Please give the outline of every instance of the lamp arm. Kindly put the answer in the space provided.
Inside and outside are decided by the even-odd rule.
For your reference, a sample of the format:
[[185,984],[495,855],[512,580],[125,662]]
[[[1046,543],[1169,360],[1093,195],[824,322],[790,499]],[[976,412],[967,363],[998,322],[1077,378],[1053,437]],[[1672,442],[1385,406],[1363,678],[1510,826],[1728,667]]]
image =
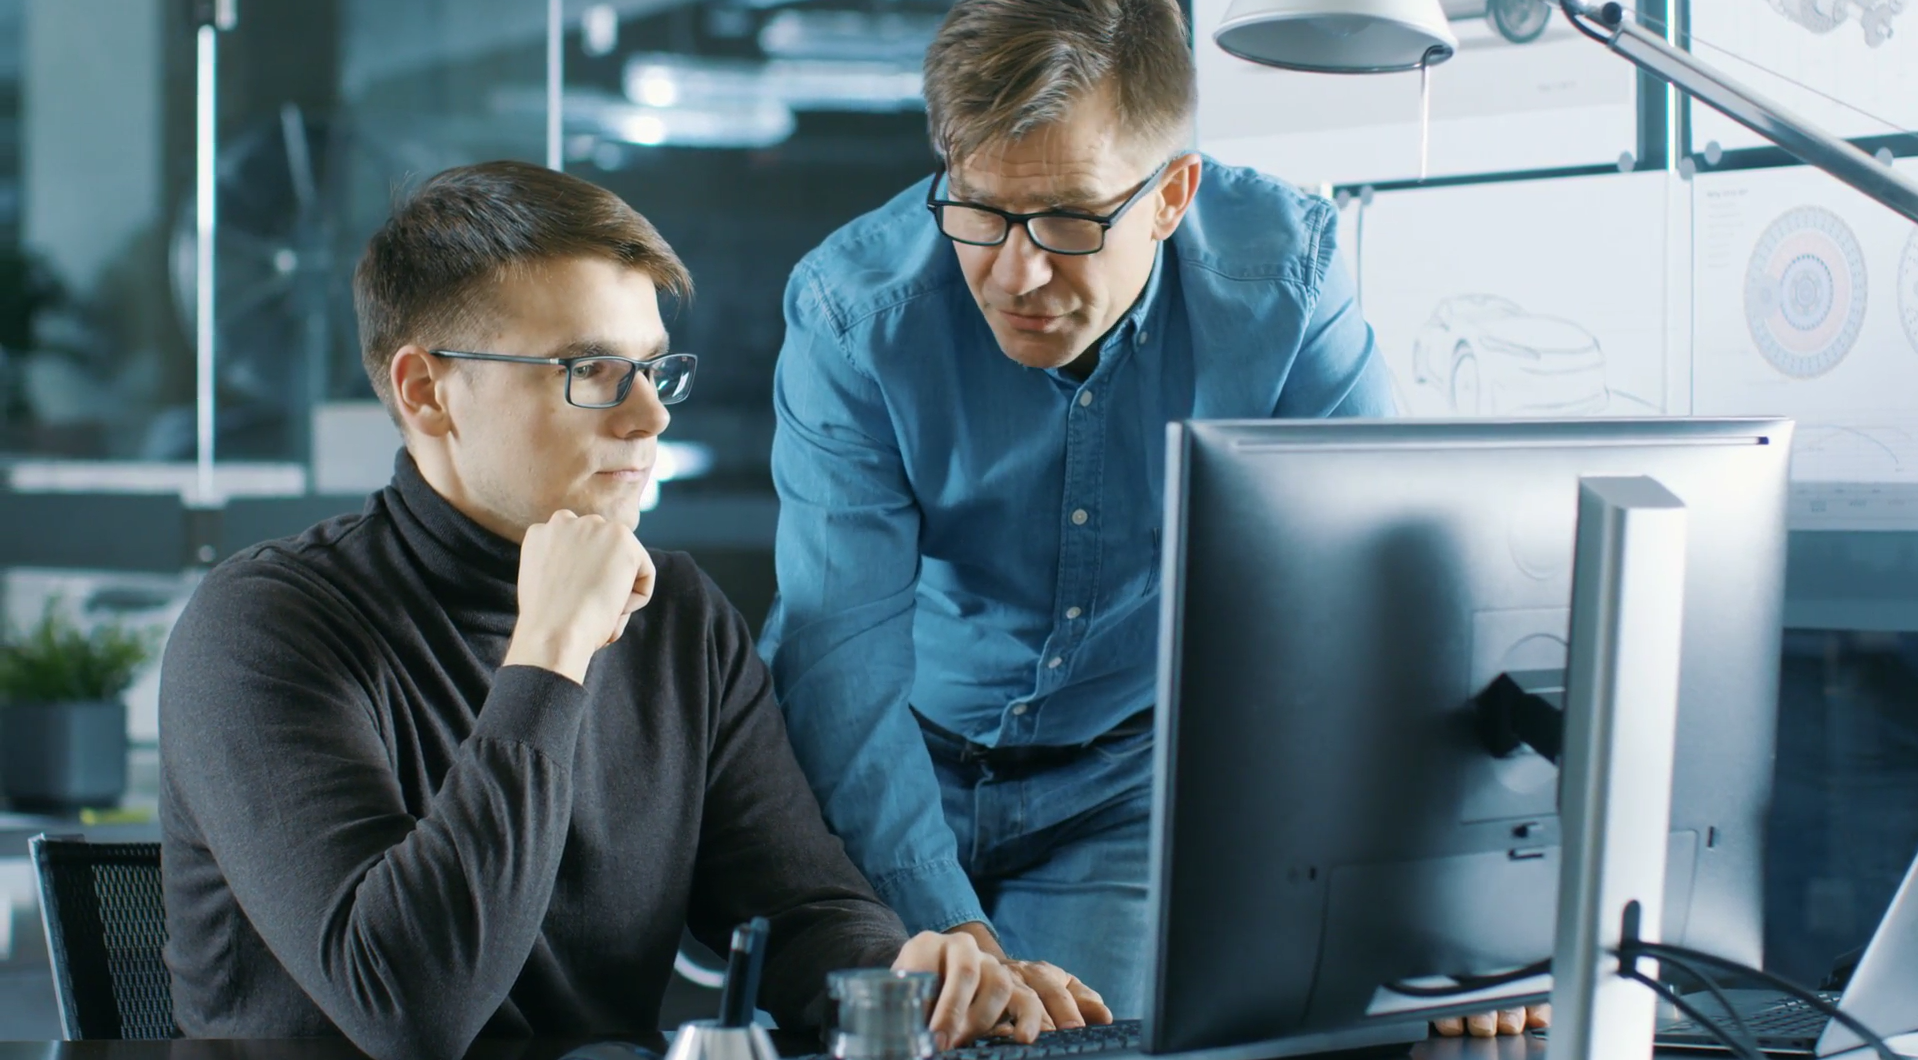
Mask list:
[[1893,169],[1851,144],[1829,134],[1761,96],[1624,17],[1619,5],[1611,2],[1595,10],[1580,3],[1567,2],[1567,17],[1584,14],[1609,30],[1608,48],[1641,68],[1717,110],[1788,151],[1802,161],[1834,177],[1918,224],[1918,180]]

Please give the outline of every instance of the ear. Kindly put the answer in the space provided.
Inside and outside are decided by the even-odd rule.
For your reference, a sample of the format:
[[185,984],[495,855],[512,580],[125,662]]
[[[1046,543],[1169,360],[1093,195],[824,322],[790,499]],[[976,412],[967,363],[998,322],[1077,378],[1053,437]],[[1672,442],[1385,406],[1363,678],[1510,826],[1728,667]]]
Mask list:
[[389,370],[389,385],[404,431],[430,437],[439,437],[451,433],[453,425],[446,403],[444,390],[455,370],[451,362],[435,357],[419,345],[409,344],[395,352]]
[[1198,153],[1190,153],[1173,161],[1168,167],[1158,194],[1158,206],[1155,212],[1153,238],[1161,241],[1170,238],[1195,200],[1201,179],[1202,159]]

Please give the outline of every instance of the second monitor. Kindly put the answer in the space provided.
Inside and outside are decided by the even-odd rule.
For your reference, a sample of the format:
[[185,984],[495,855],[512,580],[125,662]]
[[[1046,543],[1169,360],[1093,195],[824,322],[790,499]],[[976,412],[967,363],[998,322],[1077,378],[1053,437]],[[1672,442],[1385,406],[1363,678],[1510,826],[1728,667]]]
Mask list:
[[[1556,767],[1536,753],[1494,757],[1480,733],[1473,700],[1502,673],[1565,667],[1579,477],[1651,475],[1689,509],[1679,710],[1663,938],[1755,965],[1761,962],[1762,836],[1772,776],[1791,423],[1784,420],[1644,420],[1640,421],[1187,423],[1169,429],[1154,882],[1154,968],[1145,1035],[1152,1053],[1232,1045],[1430,1014],[1444,1004],[1380,1009],[1380,986],[1423,977],[1492,976],[1551,956],[1559,872]],[[1541,992],[1536,982],[1507,990],[1507,1001]]]

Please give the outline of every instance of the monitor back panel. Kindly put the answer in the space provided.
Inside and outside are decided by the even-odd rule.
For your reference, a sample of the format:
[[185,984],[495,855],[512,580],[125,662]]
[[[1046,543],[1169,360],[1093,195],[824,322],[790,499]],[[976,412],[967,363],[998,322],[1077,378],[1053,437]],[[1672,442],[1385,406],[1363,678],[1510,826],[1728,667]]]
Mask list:
[[1568,633],[1578,479],[1585,475],[1652,475],[1688,504],[1689,522],[1680,712],[1664,936],[1756,965],[1762,938],[1761,843],[1774,751],[1790,423],[1667,419],[1648,421],[1205,423],[1170,429],[1154,849],[1153,965],[1145,1041],[1155,1053],[1230,1045],[1362,1021],[1378,983],[1422,975],[1501,972],[1551,955],[1558,867],[1557,769],[1531,752],[1495,760],[1478,737],[1470,700],[1501,671],[1563,667]]

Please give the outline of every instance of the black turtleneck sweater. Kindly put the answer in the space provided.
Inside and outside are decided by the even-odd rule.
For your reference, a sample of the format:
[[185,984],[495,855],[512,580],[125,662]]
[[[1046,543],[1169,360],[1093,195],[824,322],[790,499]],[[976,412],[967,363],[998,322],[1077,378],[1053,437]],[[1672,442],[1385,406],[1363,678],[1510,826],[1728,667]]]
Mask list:
[[889,962],[905,939],[900,921],[878,901],[830,833],[796,761],[744,621],[686,555],[656,552],[657,595],[592,663],[584,687],[542,668],[499,666],[515,622],[518,547],[476,525],[434,492],[403,452],[393,482],[361,512],[240,553],[208,574],[170,637],[161,677],[163,865],[174,1013],[188,1037],[265,1038],[342,1034],[376,1059],[458,1057],[477,1035],[595,1036],[654,1028],[683,924],[721,953],[733,924],[763,914],[773,923],[761,1004],[787,1025],[816,1021],[827,970]]

